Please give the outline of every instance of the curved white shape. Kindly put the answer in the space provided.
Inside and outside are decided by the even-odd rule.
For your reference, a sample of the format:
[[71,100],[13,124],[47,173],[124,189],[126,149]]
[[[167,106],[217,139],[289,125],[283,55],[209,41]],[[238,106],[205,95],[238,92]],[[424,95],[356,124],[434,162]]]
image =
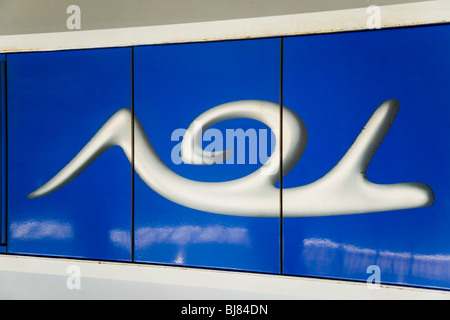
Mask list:
[[[214,154],[203,151],[196,137],[210,126],[218,122],[234,118],[251,118],[262,122],[272,129],[276,139],[275,148],[267,162],[254,172],[244,177],[234,180],[222,182],[200,182],[187,179],[171,171],[159,158],[147,137],[139,120],[134,115],[134,133],[135,149],[134,160],[135,170],[145,183],[162,196],[181,205],[203,211],[221,214],[258,217],[280,217],[280,190],[273,185],[280,179],[280,159],[282,163],[283,175],[290,171],[302,155],[306,145],[306,129],[301,119],[290,109],[283,107],[283,153],[280,157],[280,105],[271,102],[255,100],[243,100],[224,104],[211,109],[200,115],[188,129],[181,145],[182,158],[185,162],[196,164],[210,164],[217,157],[224,159],[231,154],[231,150]],[[388,100],[376,110],[351,147],[335,167],[322,178],[310,184],[293,188],[283,189],[283,217],[294,217],[340,215],[405,209],[432,205],[434,199],[433,191],[427,185],[420,183],[405,183],[386,185],[373,184],[367,180],[365,172],[372,157],[393,122],[399,107],[397,100]],[[71,181],[107,149],[115,145],[120,145],[131,162],[131,126],[133,114],[127,109],[121,109],[112,116],[68,165],[63,168],[58,174],[40,188],[28,195],[29,198],[41,197],[57,190]],[[193,125],[200,122],[201,126]]]

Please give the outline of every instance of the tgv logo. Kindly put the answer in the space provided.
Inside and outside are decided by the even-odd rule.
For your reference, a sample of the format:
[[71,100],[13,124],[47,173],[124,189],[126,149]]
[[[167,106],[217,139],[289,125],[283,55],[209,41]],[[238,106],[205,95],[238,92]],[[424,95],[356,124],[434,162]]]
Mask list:
[[[54,192],[74,179],[101,154],[114,145],[120,146],[130,161],[134,161],[135,171],[148,186],[169,200],[184,206],[208,212],[231,215],[259,217],[279,217],[280,190],[274,186],[281,178],[281,166],[285,175],[295,166],[305,150],[307,137],[306,128],[300,117],[290,109],[283,107],[282,116],[282,133],[280,129],[280,106],[272,102],[256,100],[246,100],[227,103],[210,109],[199,116],[187,129],[181,142],[180,151],[181,160],[187,164],[210,165],[229,158],[233,154],[233,150],[203,150],[200,137],[206,129],[221,121],[239,118],[248,118],[262,122],[270,128],[276,139],[272,154],[262,166],[250,174],[238,179],[222,182],[204,182],[187,179],[170,170],[157,155],[138,118],[127,109],[118,110],[100,129],[75,157],[55,177],[27,196],[31,198],[40,197]],[[367,180],[366,170],[375,152],[387,133],[398,111],[399,105],[398,100],[388,100],[377,108],[354,142],[338,163],[323,177],[307,185],[283,189],[283,217],[295,217],[337,215],[408,209],[432,205],[434,198],[433,190],[425,184],[416,182],[391,184],[375,184]],[[134,148],[132,147],[131,132],[134,132]],[[282,153],[280,147],[282,139],[283,144]]]

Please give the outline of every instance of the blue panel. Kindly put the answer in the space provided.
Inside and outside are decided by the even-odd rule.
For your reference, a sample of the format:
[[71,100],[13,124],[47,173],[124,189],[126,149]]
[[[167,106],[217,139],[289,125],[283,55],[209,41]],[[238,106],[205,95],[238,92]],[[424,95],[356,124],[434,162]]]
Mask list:
[[[278,104],[279,99],[280,49],[279,39],[257,40],[141,47],[135,48],[135,112],[155,150],[170,171],[189,179],[206,182],[221,182],[239,178],[252,172],[261,166],[261,156],[254,165],[250,162],[251,151],[247,149],[245,164],[238,164],[237,155],[233,155],[234,163],[208,165],[176,164],[180,158],[172,158],[173,153],[178,154],[181,137],[175,129],[185,129],[202,113],[220,104],[241,100],[254,99],[270,101]],[[277,207],[272,218],[232,216],[201,211],[177,204],[159,195],[136,174],[135,183],[135,257],[137,261],[168,264],[246,270],[278,273],[280,269],[279,244],[279,222],[278,195],[273,204]],[[254,120],[244,119],[226,120],[213,127],[226,139],[226,129],[267,130],[266,126]],[[204,136],[203,147],[207,148],[210,143]],[[205,198],[205,202],[215,199]],[[266,147],[270,140],[265,139]],[[227,142],[223,141],[224,149]]]
[[450,288],[450,217],[449,213],[450,203],[450,145],[448,120],[450,116],[450,57],[450,25],[437,26],[286,38],[284,44],[284,104],[298,113],[305,123],[308,133],[308,142],[304,155],[295,168],[285,176],[283,183],[285,188],[308,184],[322,177],[335,165],[349,148],[376,108],[387,99],[398,99],[400,107],[392,126],[368,167],[367,176],[370,181],[381,184],[408,182],[423,182],[434,190],[435,203],[427,207],[352,215],[300,218],[284,218],[284,273],[297,275],[366,281],[372,274],[371,265],[379,266],[381,282],[417,286]]
[[6,58],[5,54],[0,54],[0,154],[1,152],[0,161],[0,228],[0,245],[5,244],[6,242],[6,175],[5,169],[6,171],[6,64],[5,62]]
[[129,260],[131,245],[131,185],[130,164],[120,148],[116,147],[108,150],[71,182],[62,188],[48,195],[37,198],[26,198],[29,194],[45,183],[63,168],[82,148],[117,109],[131,107],[131,48],[118,49],[90,50],[40,53],[12,54],[8,56],[8,180],[9,184],[8,203],[8,252],[112,260]]

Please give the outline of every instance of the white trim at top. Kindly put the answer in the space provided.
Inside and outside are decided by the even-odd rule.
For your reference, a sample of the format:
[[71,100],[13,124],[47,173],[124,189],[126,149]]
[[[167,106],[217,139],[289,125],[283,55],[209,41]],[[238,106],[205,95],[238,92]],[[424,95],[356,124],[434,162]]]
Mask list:
[[[143,27],[123,28],[99,30],[76,30],[64,32],[0,36],[0,53],[32,51],[48,51],[72,49],[115,47],[156,44],[193,42],[271,37],[289,35],[295,35],[338,32],[356,30],[366,30],[375,27],[370,23],[374,11],[362,8],[288,15],[254,18],[218,21],[189,23]],[[377,28],[409,26],[450,22],[450,0],[436,0],[404,4],[381,6],[379,12]]]

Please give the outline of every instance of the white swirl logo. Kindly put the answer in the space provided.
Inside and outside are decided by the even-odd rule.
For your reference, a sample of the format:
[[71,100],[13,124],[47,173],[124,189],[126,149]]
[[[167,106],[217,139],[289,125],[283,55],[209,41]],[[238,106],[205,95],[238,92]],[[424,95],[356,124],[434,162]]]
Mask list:
[[[156,153],[137,117],[127,109],[117,111],[71,161],[54,177],[27,197],[34,198],[50,194],[70,182],[106,150],[115,145],[120,146],[131,162],[132,156],[131,123],[134,123],[134,164],[136,172],[148,186],[164,197],[181,205],[203,211],[221,214],[257,217],[279,217],[279,198],[280,190],[275,187],[280,178],[280,160],[283,168],[283,174],[287,174],[296,164],[304,152],[307,135],[305,125],[298,115],[288,108],[283,107],[283,127],[281,135],[279,116],[280,106],[273,102],[254,100],[246,100],[227,103],[208,110],[199,116],[187,130],[181,143],[181,157],[184,163],[207,165],[224,161],[232,154],[233,150],[211,152],[202,149],[200,138],[204,130],[219,122],[236,118],[247,118],[257,120],[267,125],[274,134],[276,142],[271,156],[259,169],[248,175],[238,179],[222,182],[204,182],[189,180],[175,173],[164,164]],[[388,131],[397,113],[399,106],[398,101],[391,99],[379,106],[349,149],[333,169],[320,179],[307,185],[283,189],[283,217],[322,216],[352,214],[406,209],[433,205],[434,195],[430,187],[422,183],[403,183],[383,185],[371,183],[366,177],[366,170],[376,150]],[[283,141],[283,149],[280,157],[280,149],[281,137]]]

